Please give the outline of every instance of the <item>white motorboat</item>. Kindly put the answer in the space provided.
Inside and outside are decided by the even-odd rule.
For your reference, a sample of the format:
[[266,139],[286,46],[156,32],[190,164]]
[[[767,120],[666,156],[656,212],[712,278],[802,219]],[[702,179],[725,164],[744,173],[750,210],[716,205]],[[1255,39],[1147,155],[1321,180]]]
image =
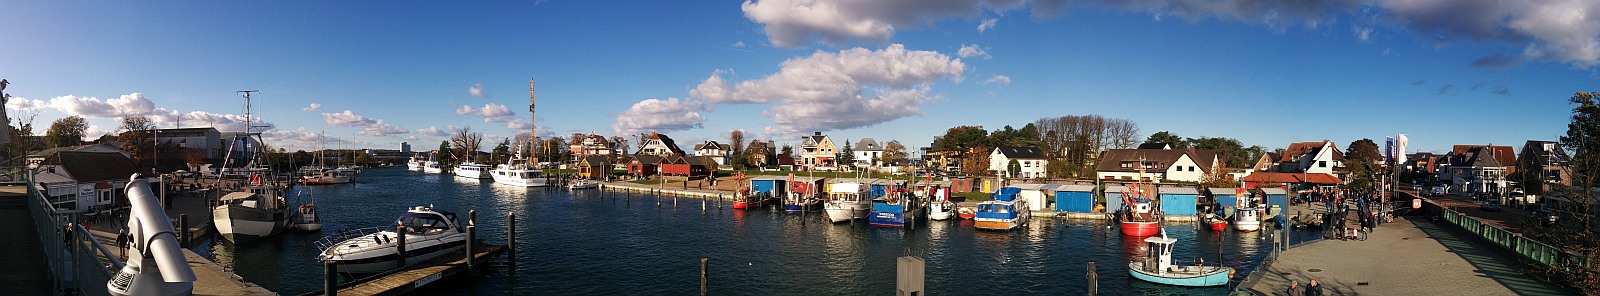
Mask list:
[[407,163],[408,171],[423,171],[424,168],[427,161],[418,157],[413,156]]
[[930,203],[928,208],[929,212],[929,218],[933,220],[947,220],[956,216],[955,212],[957,207],[955,203],[949,201],[945,196],[946,188],[934,188],[929,190],[930,199]]
[[593,189],[598,188],[598,183],[593,181],[585,180],[575,180],[568,184],[566,188],[574,190],[589,189]]
[[459,178],[474,179],[493,179],[490,166],[479,164],[472,162],[467,162],[465,163],[457,164],[453,171],[454,175]]
[[529,159],[522,157],[520,151],[523,149],[517,148],[518,153],[509,159],[507,163],[498,165],[491,173],[495,183],[500,184],[524,187],[539,187],[548,186],[548,178],[542,177],[542,171],[536,168],[531,164]]
[[434,174],[443,174],[444,172],[440,163],[436,161],[430,160],[424,162],[422,171],[425,173]]
[[867,196],[866,191],[867,187],[860,183],[849,182],[832,184],[828,195],[828,200],[824,205],[824,211],[829,220],[835,223],[866,218],[872,206],[872,201]]
[[[455,214],[426,207],[418,206],[402,214],[393,225],[367,228],[341,232],[325,237],[316,242],[323,251],[317,257],[317,261],[337,263],[336,272],[350,274],[374,274],[430,260],[446,254],[460,255],[459,251],[465,247],[467,235],[461,227]],[[400,228],[406,229],[404,257],[396,256],[400,237],[398,232]]]

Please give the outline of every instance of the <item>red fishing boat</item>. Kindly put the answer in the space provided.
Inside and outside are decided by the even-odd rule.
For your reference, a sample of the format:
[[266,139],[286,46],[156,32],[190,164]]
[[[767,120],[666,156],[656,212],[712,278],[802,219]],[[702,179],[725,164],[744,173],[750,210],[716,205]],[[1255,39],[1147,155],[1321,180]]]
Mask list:
[[1141,169],[1140,176],[1141,182],[1136,182],[1128,185],[1128,189],[1123,196],[1124,207],[1123,214],[1118,216],[1122,233],[1129,236],[1141,237],[1152,236],[1159,232],[1162,218],[1159,210],[1154,208],[1150,196],[1155,196],[1148,193],[1149,188],[1142,183],[1142,176],[1143,172]]
[[961,219],[965,219],[970,220],[975,218],[976,211],[974,209],[966,207],[960,207],[957,212],[957,216]]
[[1211,230],[1216,231],[1224,231],[1227,227],[1228,224],[1226,220],[1214,217],[1208,219],[1208,224]]

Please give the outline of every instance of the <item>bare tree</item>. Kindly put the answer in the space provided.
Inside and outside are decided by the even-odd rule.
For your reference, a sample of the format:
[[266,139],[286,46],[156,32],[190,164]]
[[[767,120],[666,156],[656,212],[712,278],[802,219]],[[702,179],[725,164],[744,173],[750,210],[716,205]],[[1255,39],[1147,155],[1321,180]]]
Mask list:
[[482,141],[483,134],[472,132],[470,127],[464,127],[456,132],[451,138],[451,142],[453,146],[451,151],[457,154],[458,158],[472,161],[478,152]]

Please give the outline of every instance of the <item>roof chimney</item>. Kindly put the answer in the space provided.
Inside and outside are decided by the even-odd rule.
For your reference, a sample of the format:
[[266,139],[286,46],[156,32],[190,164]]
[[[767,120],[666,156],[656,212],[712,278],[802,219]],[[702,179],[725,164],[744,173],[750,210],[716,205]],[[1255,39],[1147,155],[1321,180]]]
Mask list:
[[817,136],[821,136],[821,133],[819,132],[814,132],[814,135]]

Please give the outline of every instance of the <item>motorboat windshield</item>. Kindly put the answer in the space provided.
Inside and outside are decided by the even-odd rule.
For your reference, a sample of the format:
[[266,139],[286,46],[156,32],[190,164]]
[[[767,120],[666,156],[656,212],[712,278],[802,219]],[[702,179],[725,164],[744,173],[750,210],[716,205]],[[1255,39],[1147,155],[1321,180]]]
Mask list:
[[423,235],[435,235],[445,233],[454,230],[451,224],[439,215],[423,213],[405,213],[397,220],[396,224],[407,228],[408,232]]

